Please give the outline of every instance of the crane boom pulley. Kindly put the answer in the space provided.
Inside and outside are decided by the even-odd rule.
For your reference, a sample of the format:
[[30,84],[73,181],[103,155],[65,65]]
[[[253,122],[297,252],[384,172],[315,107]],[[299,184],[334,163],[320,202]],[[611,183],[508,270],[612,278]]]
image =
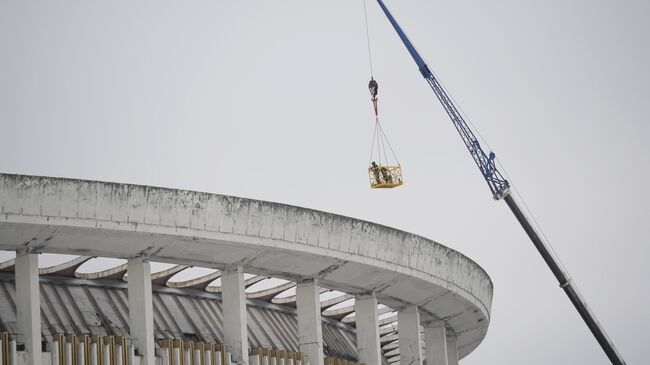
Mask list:
[[579,313],[611,362],[616,365],[625,365],[624,360],[600,324],[566,271],[561,266],[558,259],[552,255],[548,245],[542,238],[543,237],[520,208],[518,203],[510,193],[510,184],[497,169],[495,163],[495,153],[486,154],[472,131],[457,108],[440,83],[413,45],[382,0],[376,0],[417,65],[420,72],[431,88],[449,116],[469,152],[482,174],[490,189],[495,200],[504,200],[540,254]]

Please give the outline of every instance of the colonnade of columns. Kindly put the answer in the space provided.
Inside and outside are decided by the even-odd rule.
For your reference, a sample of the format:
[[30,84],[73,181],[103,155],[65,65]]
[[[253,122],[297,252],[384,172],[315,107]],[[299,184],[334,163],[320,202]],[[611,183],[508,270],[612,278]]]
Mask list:
[[[25,249],[17,252],[15,267],[17,319],[18,331],[24,343],[28,365],[42,365],[40,299],[38,254]],[[130,335],[137,354],[142,357],[141,365],[155,365],[152,289],[150,264],[146,257],[129,258],[127,268]],[[231,354],[232,362],[242,365],[248,365],[248,348],[246,298],[243,267],[235,266],[222,271],[222,290],[224,341],[225,350]],[[305,354],[305,360],[311,365],[324,365],[321,314],[320,289],[316,280],[307,280],[296,284],[296,298],[300,351]],[[355,307],[357,341],[359,362],[368,365],[382,365],[377,299],[374,293],[356,296]],[[423,365],[423,356],[420,343],[420,315],[417,306],[412,305],[398,309],[400,365]],[[424,331],[427,365],[458,365],[458,350],[455,336],[448,334],[443,320],[424,323]]]

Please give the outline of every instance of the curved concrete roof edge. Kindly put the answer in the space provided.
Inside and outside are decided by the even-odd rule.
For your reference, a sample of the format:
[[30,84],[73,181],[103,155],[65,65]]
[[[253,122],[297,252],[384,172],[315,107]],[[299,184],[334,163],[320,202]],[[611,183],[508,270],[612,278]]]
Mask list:
[[[233,261],[223,264],[253,264],[258,271],[277,274],[270,261],[276,250],[292,253],[295,258],[312,257],[329,262],[315,276],[334,289],[351,292],[370,286],[346,287],[340,277],[346,273],[346,264],[353,263],[355,272],[374,273],[378,284],[373,288],[383,302],[394,307],[401,302],[417,304],[434,318],[446,318],[453,328],[456,318],[462,315],[465,328],[456,331],[460,336],[478,330],[476,334],[467,337],[462,346],[470,351],[480,343],[486,334],[490,316],[493,285],[487,273],[472,260],[456,251],[429,239],[382,225],[330,213],[283,204],[222,195],[147,186],[72,179],[0,174],[0,207],[4,216],[2,222],[11,230],[10,224],[56,225],[58,235],[67,227],[79,231],[90,228],[125,232],[121,239],[133,241],[138,234],[137,243],[149,243],[144,237],[157,235],[157,242],[166,237],[176,237],[134,252],[113,242],[113,246],[123,248],[118,256],[127,257],[143,254],[180,263],[187,259],[195,263],[201,262],[187,252],[179,252],[176,243],[195,241],[195,250],[206,250],[206,243],[223,251],[233,247],[243,252],[231,253]],[[467,324],[472,315],[437,306],[440,298],[449,293],[452,297],[444,303],[454,307],[463,306],[457,296],[476,307],[482,314],[473,328]],[[51,236],[24,243],[44,252],[63,252],[68,249],[76,253],[85,246],[64,248]],[[412,289],[407,296],[399,294],[399,286],[422,287],[436,292],[419,299]],[[300,276],[306,268],[295,266],[286,274]],[[99,250],[87,251],[116,258],[116,253]],[[433,284],[440,288],[428,287],[425,283]]]
[[411,235],[435,243],[459,254],[465,259],[475,265],[477,269],[483,272],[492,287],[493,283],[486,271],[475,261],[471,258],[457,251],[434,240],[396,228],[379,223],[364,220],[336,213],[327,212],[312,208],[296,206],[291,204],[260,200],[236,196],[218,194],[218,193],[201,192],[192,190],[185,190],[153,185],[148,185],[96,180],[90,180],[75,178],[48,176],[27,175],[23,174],[0,173],[0,178],[12,176],[18,177],[44,179],[54,179],[72,182],[87,183],[93,183],[117,185],[123,185],[144,188],[150,188],[166,190],[170,192],[179,192],[181,191],[190,193],[203,194],[258,202],[285,206],[290,208],[294,208],[311,211],[324,214],[331,215],[371,224],[380,227],[400,232],[407,235]]

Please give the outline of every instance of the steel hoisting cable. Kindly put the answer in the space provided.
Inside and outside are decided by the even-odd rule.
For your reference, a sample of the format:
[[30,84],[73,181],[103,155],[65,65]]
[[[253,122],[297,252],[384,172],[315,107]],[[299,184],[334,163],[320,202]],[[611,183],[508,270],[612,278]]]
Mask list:
[[375,123],[375,129],[374,129],[369,162],[372,162],[372,159],[374,151],[375,143],[377,144],[377,155],[380,166],[384,160],[388,165],[389,160],[387,156],[387,152],[386,145],[388,145],[388,149],[391,153],[393,158],[398,165],[400,165],[399,161],[393,149],[391,144],[384,131],[378,119],[377,119]]
[[369,165],[372,161],[372,158],[374,150],[375,141],[377,136],[378,123],[375,123],[375,129],[373,133],[373,137],[371,147],[370,155],[369,160]]
[[[394,158],[398,165],[400,165],[399,161],[387,137],[386,137],[384,132],[383,129],[379,123],[378,122],[379,128],[380,130],[386,140],[386,142]],[[384,149],[385,151],[385,146]]]
[[[370,72],[372,81],[374,79],[373,74],[372,58],[371,53],[371,48],[368,23],[367,12],[366,0],[362,0],[364,12],[365,28],[366,32],[367,46],[369,65]],[[379,130],[379,122],[377,112],[375,108],[375,112],[376,120],[375,127],[373,132],[373,136],[369,160],[369,165],[373,159],[373,155],[375,144],[377,141],[378,153],[381,158],[380,146],[381,146]]]
[[[388,159],[386,156],[386,145],[384,141],[387,137],[382,133],[381,124],[380,125],[378,120],[377,122],[377,126],[379,127],[379,139],[381,142],[381,149],[379,149],[379,165],[383,165],[384,161],[388,166]],[[382,161],[382,151],[383,153],[384,158]]]
[[366,0],[363,0],[364,13],[365,25],[367,40],[368,57],[369,61],[369,65],[371,77],[372,80],[373,78],[373,68],[372,63],[371,48],[369,32],[368,20],[367,13]]
[[[373,139],[372,143],[371,148],[369,163],[373,162],[373,158],[375,143],[377,147],[377,162],[382,166],[382,148],[384,144],[382,136],[383,135],[382,131],[381,126],[378,120],[376,120],[373,135]],[[385,156],[385,151],[384,154]]]
[[[374,152],[375,142],[377,143],[378,164],[382,165],[382,156],[387,165],[388,163],[387,151],[385,145],[388,144],[389,149],[398,165],[400,164],[393,149],[379,121],[378,113],[375,104],[375,115],[376,119],[375,124],[375,128],[373,133],[373,137],[370,154],[370,162],[372,162],[372,157]],[[372,57],[370,36],[369,33],[369,27],[367,11],[366,0],[363,0],[364,16],[366,34],[369,66],[371,76],[371,80],[374,80]],[[376,98],[372,101],[376,103]]]

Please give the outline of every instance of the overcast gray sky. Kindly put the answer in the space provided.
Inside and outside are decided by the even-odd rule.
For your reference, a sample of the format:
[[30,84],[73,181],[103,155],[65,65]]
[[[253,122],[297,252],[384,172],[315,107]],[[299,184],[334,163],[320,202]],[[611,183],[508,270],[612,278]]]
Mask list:
[[[181,188],[289,203],[374,221],[429,237],[468,255],[488,271],[495,285],[491,327],[484,342],[463,364],[608,364],[604,355],[503,202],[495,202],[452,125],[376,4],[367,0],[375,71],[381,90],[380,100],[383,124],[404,169],[406,184],[397,190],[370,191],[366,173],[373,125],[372,111],[366,87],[369,78],[362,0],[310,1],[1,1],[0,6],[0,166],[2,172],[82,178]],[[461,1],[386,1],[431,67],[495,151],[601,321],[630,365],[647,363],[650,293],[648,264],[650,227],[650,107],[650,3],[646,1],[529,0]]]

